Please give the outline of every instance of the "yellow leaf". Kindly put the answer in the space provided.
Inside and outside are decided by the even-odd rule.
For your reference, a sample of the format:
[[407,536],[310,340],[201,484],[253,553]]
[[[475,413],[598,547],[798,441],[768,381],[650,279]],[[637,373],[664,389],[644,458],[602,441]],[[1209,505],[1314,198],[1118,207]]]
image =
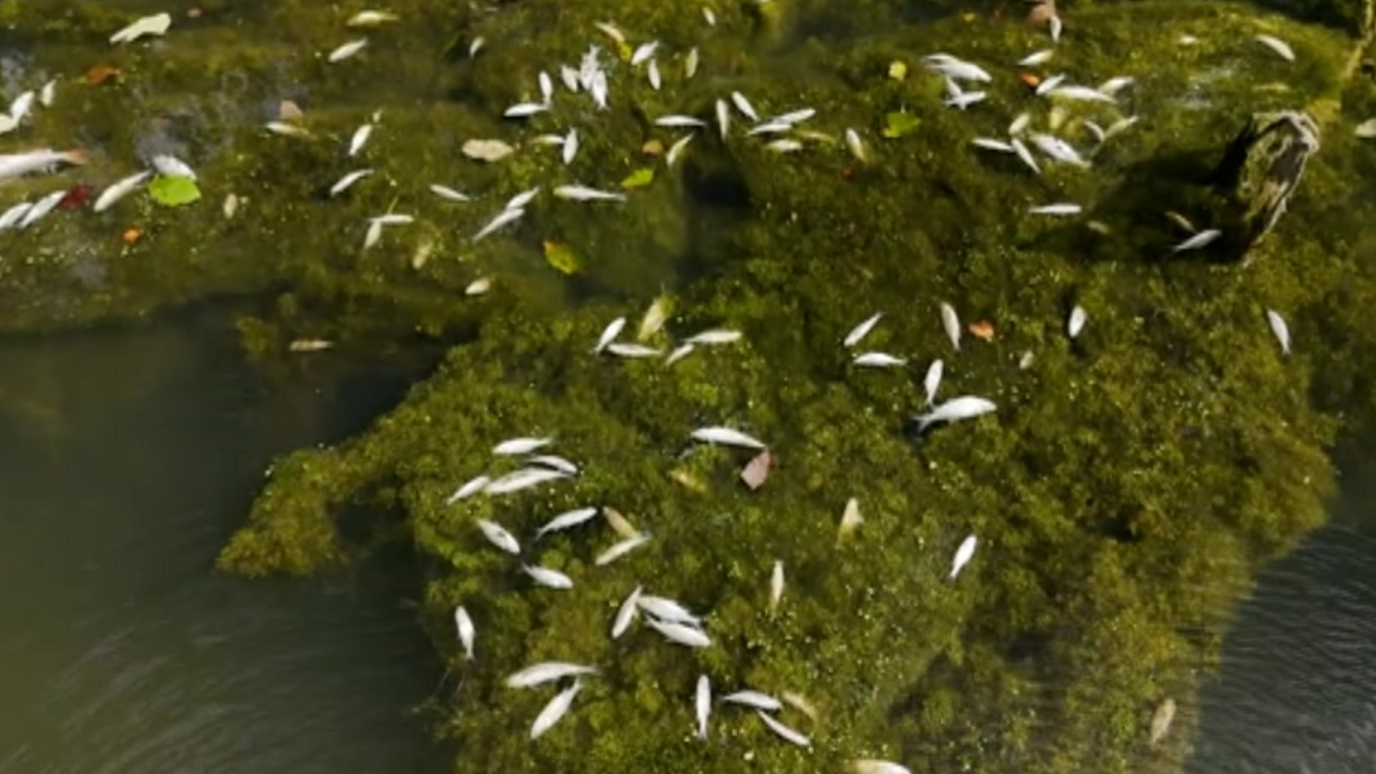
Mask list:
[[579,269],[579,262],[573,250],[566,245],[546,240],[543,244],[544,255],[548,263],[556,270],[566,275],[574,275]]
[[654,169],[650,167],[642,167],[634,171],[622,181],[621,186],[627,190],[644,187],[650,184],[654,178]]

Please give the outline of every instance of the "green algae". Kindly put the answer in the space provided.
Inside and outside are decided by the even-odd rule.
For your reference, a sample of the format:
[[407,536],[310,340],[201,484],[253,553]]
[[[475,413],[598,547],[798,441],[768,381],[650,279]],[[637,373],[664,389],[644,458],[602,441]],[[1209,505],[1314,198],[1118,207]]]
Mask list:
[[[918,57],[941,49],[985,63],[1013,61],[1046,41],[1020,24],[932,11],[941,21],[909,27],[901,3],[720,5],[710,35],[693,4],[530,2],[485,15],[396,2],[401,21],[343,67],[300,54],[347,40],[335,11],[309,2],[275,4],[254,22],[293,32],[229,48],[232,32],[209,23],[176,40],[112,53],[130,85],[86,92],[40,127],[125,160],[148,122],[176,110],[207,200],[170,214],[136,199],[110,216],[20,236],[40,257],[0,267],[10,330],[136,315],[215,292],[279,291],[275,305],[240,324],[247,349],[267,355],[297,332],[348,339],[417,331],[455,343],[439,370],[360,437],[279,459],[247,522],[221,556],[221,567],[250,575],[312,572],[349,563],[382,539],[410,539],[430,567],[423,622],[456,681],[435,730],[491,769],[579,772],[837,771],[847,757],[893,757],[919,771],[1116,772],[1179,763],[1189,744],[1185,727],[1150,749],[1145,734],[1153,707],[1175,696],[1188,723],[1198,672],[1215,663],[1228,614],[1261,563],[1287,550],[1322,520],[1341,405],[1373,411],[1370,241],[1348,159],[1368,170],[1376,156],[1349,136],[1360,115],[1326,116],[1324,141],[1288,214],[1248,269],[1163,258],[1180,236],[1158,212],[1170,208],[1208,224],[1225,204],[1194,181],[1250,113],[1332,101],[1371,108],[1371,91],[1344,79],[1349,39],[1219,2],[1100,4],[1072,14],[1054,66],[1092,83],[1123,73],[1137,78],[1130,105],[1145,120],[1104,147],[1092,173],[1047,166],[1044,176],[967,147],[970,136],[998,136],[1024,105],[1043,123],[1047,109],[1011,77],[990,84],[990,110],[946,110]],[[638,153],[659,114],[710,111],[716,97],[739,87],[766,113],[814,105],[820,131],[860,130],[873,159],[859,166],[838,142],[782,158],[744,141],[697,137],[677,171],[662,171],[623,208],[535,207],[526,238],[467,239],[508,195],[549,182],[562,163],[525,142],[561,125],[551,117],[513,128],[491,117],[534,91],[535,73],[557,61],[574,63],[608,17],[637,40],[657,35],[671,53],[700,46],[703,68],[691,82],[666,62],[664,92],[613,85],[613,111],[595,115],[573,174],[620,181],[648,163]],[[912,438],[903,418],[920,407],[920,372],[856,372],[837,342],[847,329],[877,308],[889,313],[865,347],[948,360],[943,395],[986,394],[1000,403],[996,416]],[[587,350],[610,318],[637,315],[666,280],[676,285],[673,339],[713,326],[742,328],[746,343],[697,351],[676,365],[592,357]],[[592,560],[618,538],[600,522],[544,539],[521,557],[571,574],[573,591],[533,590],[516,562],[484,543],[473,520],[492,517],[525,537],[556,512],[592,503],[616,507],[652,540],[606,568]],[[509,497],[445,501],[470,476],[506,471],[489,453],[499,439],[545,433],[585,469],[576,480]],[[707,744],[693,739],[692,686],[701,673],[721,692],[743,687],[803,693],[820,712],[815,721],[789,708],[780,717],[814,738],[810,752],[786,746],[747,713],[718,707]],[[687,652],[639,625],[617,642],[607,632],[619,601],[640,583],[706,614],[715,647]],[[533,745],[526,728],[550,694],[504,688],[507,673],[547,658],[599,664],[570,717]],[[364,217],[423,201],[425,183],[458,181],[486,193],[481,211],[427,203],[419,229],[390,231],[372,252],[359,251]],[[763,489],[749,492],[735,478],[748,455],[686,443],[691,428],[707,424],[739,426],[768,440],[780,460]],[[57,28],[33,22],[78,69],[94,63],[88,43],[123,23],[76,4]],[[320,192],[348,169],[341,143],[376,108],[384,110],[365,160],[381,173],[331,202]],[[995,325],[995,338],[951,353],[935,312],[941,300]],[[1102,232],[1009,216],[1053,198],[1087,203]],[[277,98],[300,99],[316,142],[269,136],[259,128]],[[523,148],[510,162],[480,167],[457,156],[463,138],[515,135]],[[149,238],[108,258],[98,286],[72,277],[128,221],[145,225]],[[479,625],[477,661],[464,664],[451,629],[453,605],[465,604]],[[545,266],[540,240],[566,244],[586,262],[573,282]],[[1284,309],[1301,349],[1284,359],[1265,330],[1265,309]],[[943,583],[954,547],[970,532],[981,537],[976,559],[955,584]],[[1249,42],[1258,31],[1284,36],[1300,56],[1292,66]],[[789,584],[778,614],[767,613],[768,575],[775,559],[785,563]],[[1085,117],[1107,124],[1124,113],[1077,107],[1064,131],[1083,141]],[[857,497],[866,522],[844,542],[836,529],[847,498]],[[881,141],[884,116],[903,110],[917,121],[906,136]],[[1090,310],[1090,325],[1073,343],[1061,331],[1073,303]],[[499,289],[483,299],[460,299],[467,281],[494,271]],[[215,206],[230,191],[247,201],[231,220]],[[456,54],[479,35],[489,42],[473,63]],[[422,239],[436,252],[419,270],[409,259]],[[196,99],[186,91],[209,81],[224,91]],[[908,62],[907,80],[886,77],[892,60]],[[359,532],[357,514],[383,514]]]

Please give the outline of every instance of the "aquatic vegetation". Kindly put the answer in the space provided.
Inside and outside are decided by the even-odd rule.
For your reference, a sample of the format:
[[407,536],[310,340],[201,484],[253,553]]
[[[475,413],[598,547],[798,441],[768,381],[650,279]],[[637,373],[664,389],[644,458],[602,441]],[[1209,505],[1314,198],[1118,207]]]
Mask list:
[[[423,622],[452,675],[436,705],[436,732],[496,770],[726,772],[747,758],[758,771],[842,771],[852,759],[897,760],[917,771],[1124,772],[1185,754],[1197,671],[1212,664],[1232,605],[1257,569],[1321,523],[1339,424],[1326,410],[1361,396],[1371,417],[1372,277],[1349,158],[1376,165],[1376,151],[1348,131],[1327,133],[1283,219],[1246,269],[1203,261],[1165,210],[1200,228],[1225,223],[1226,199],[1198,183],[1250,115],[1352,99],[1364,121],[1376,100],[1346,77],[1353,41],[1340,34],[1225,3],[1134,3],[1076,10],[1042,73],[1067,72],[1088,84],[1127,75],[1116,104],[1041,96],[1016,77],[1016,62],[1050,42],[1017,20],[966,15],[943,3],[923,25],[904,24],[911,3],[713,5],[714,28],[694,4],[521,2],[487,15],[403,0],[348,58],[327,55],[359,36],[337,11],[314,3],[275,3],[245,23],[309,33],[314,58],[285,36],[243,41],[212,23],[106,53],[121,76],[37,114],[35,127],[56,147],[94,143],[108,158],[97,177],[85,167],[60,179],[112,183],[137,169],[130,148],[175,153],[195,166],[202,200],[164,209],[135,194],[101,218],[85,212],[1,237],[0,254],[31,257],[0,264],[1,324],[12,331],[122,318],[213,294],[278,292],[273,309],[240,325],[252,353],[420,332],[453,344],[438,370],[359,437],[281,458],[220,565],[241,574],[307,573],[348,563],[382,540],[410,540],[429,569]],[[79,74],[97,65],[86,42],[130,21],[82,3],[62,18],[0,3],[0,14]],[[607,112],[586,101],[506,122],[501,111],[540,98],[538,73],[582,56],[590,40],[605,46],[612,74]],[[684,648],[637,621],[613,639],[618,611],[635,588],[678,600],[703,617],[710,646]],[[740,114],[816,110],[787,132],[789,154],[748,129],[656,127],[654,118],[679,114],[706,122],[728,98]],[[942,104],[948,86],[919,57],[944,50],[992,71],[986,98],[963,109]],[[810,742],[792,745],[750,709],[715,702],[704,741],[695,700],[704,675],[719,696],[750,688],[784,698],[776,719]],[[545,439],[580,471],[491,489],[523,463],[492,448],[514,438]],[[544,660],[597,666],[562,692],[510,691],[505,676]],[[644,540],[611,563],[596,559],[628,536],[596,519],[531,539],[552,518],[591,506],[616,509]],[[1024,136],[1008,126],[1025,110],[1028,145],[1044,145],[1036,173],[1013,152],[989,153],[970,140]],[[637,358],[624,329],[669,286],[674,296],[638,342],[662,356]],[[286,98],[301,100],[311,140],[264,131]],[[661,89],[629,65],[636,47],[656,38]],[[463,157],[464,142],[500,138],[514,150],[487,163]],[[1266,309],[1285,310],[1295,352],[1286,358],[1268,331]],[[1051,131],[1095,151],[1080,163],[1031,135]],[[1167,698],[1181,706],[1174,730],[1151,744],[1153,716]],[[768,485],[746,487],[738,476],[766,445]],[[1044,202],[1075,202],[1082,212],[1060,219],[1024,215]],[[535,142],[579,126],[576,156]],[[361,250],[370,223],[415,218]],[[912,431],[940,386],[932,414],[963,421]],[[106,247],[131,222],[147,235],[109,255]],[[904,361],[903,368],[856,368],[865,351]],[[341,176],[366,164],[373,174],[330,196]],[[593,25],[609,18],[631,38],[621,47]],[[1259,33],[1285,41],[1293,63],[1254,41]],[[527,566],[573,582],[543,589]],[[518,209],[522,214],[476,241],[483,226]],[[20,181],[21,195],[54,186],[43,178]],[[697,73],[669,64],[698,49]],[[679,342],[694,342],[692,355],[664,363]],[[985,333],[961,341],[961,315]],[[514,209],[510,198],[538,187],[544,192]],[[1122,129],[1095,143],[1096,126]],[[246,201],[228,218],[228,194]]]

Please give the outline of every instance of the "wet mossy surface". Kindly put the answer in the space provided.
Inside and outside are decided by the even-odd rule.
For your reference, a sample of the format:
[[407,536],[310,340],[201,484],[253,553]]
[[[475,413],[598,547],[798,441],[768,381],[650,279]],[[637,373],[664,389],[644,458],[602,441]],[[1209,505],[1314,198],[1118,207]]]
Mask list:
[[[1010,63],[1050,42],[1020,22],[1018,8],[964,10],[943,4],[920,20],[902,3],[717,5],[714,30],[694,4],[520,2],[479,12],[398,1],[399,23],[375,30],[360,60],[327,66],[322,53],[352,38],[341,11],[302,1],[207,13],[161,40],[112,51],[100,46],[129,16],[82,4],[0,5],[0,21],[15,25],[31,84],[107,62],[123,70],[116,84],[61,83],[57,105],[23,130],[56,146],[91,146],[88,167],[6,185],[4,203],[84,180],[102,185],[138,168],[138,156],[170,149],[197,166],[206,198],[192,207],[162,211],[140,193],[104,214],[60,213],[24,232],[0,234],[0,326],[24,331],[134,317],[211,294],[270,294],[273,300],[241,324],[246,348],[264,358],[303,335],[363,346],[420,335],[453,344],[439,369],[360,437],[282,458],[220,564],[235,572],[304,574],[348,563],[382,540],[410,540],[430,569],[423,622],[451,673],[432,717],[466,769],[579,772],[838,771],[849,757],[892,758],[919,772],[1170,771],[1187,752],[1196,681],[1215,663],[1229,613],[1259,567],[1321,524],[1335,475],[1325,452],[1372,417],[1373,297],[1370,184],[1376,151],[1351,134],[1376,108],[1370,82],[1344,72],[1355,41],[1338,31],[1227,3],[1095,3],[1063,8],[1067,34],[1046,68],[1090,85],[1121,74],[1137,78],[1117,107],[1063,103],[1062,137],[1088,148],[1087,120],[1142,119],[1098,150],[1088,171],[1045,162],[1039,177],[1012,156],[979,152],[969,139],[1000,136],[1023,109],[1043,131],[1052,104],[1027,92]],[[1170,253],[1185,235],[1161,213],[1172,209],[1205,228],[1225,205],[1201,180],[1250,114],[1335,102],[1342,111],[1322,114],[1323,141],[1287,214],[1246,266]],[[639,152],[644,140],[683,136],[651,125],[666,112],[702,115],[737,88],[765,114],[815,106],[818,132],[859,131],[870,159],[861,164],[838,141],[779,156],[741,133],[699,132],[674,170]],[[661,39],[662,92],[611,56],[611,110],[561,92],[553,113],[518,125],[495,118],[507,104],[538,97],[536,74],[613,43],[592,24],[613,19],[633,40]],[[673,366],[589,354],[610,319],[638,317],[661,291],[675,298],[661,347],[712,326],[742,329],[743,343],[702,348]],[[504,497],[445,501],[464,480],[515,468],[489,452],[500,439],[543,434],[584,469],[576,479]],[[818,718],[786,708],[779,717],[813,738],[811,750],[788,746],[743,709],[718,705],[707,742],[693,738],[692,691],[700,673],[721,693],[743,687],[805,695]],[[640,584],[705,614],[713,647],[688,651],[640,625],[615,642],[608,633],[619,602]],[[543,659],[597,664],[568,718],[534,743],[528,726],[554,690],[508,690],[504,676]],[[906,418],[922,407],[922,372],[934,356],[947,362],[942,397],[975,393],[998,402],[995,415],[914,436]],[[616,507],[652,540],[608,567],[593,562],[617,537],[601,520],[531,543],[533,531],[556,513],[586,504]],[[939,50],[973,60],[995,72],[988,103],[951,111],[919,57]],[[736,477],[750,454],[688,443],[695,426],[736,426],[767,440],[779,461],[763,489],[748,491]],[[637,168],[655,165],[657,178],[623,205],[581,205],[549,198],[550,186],[573,181],[610,189]],[[839,339],[863,317],[887,313],[863,347],[913,358],[905,370],[857,370]],[[545,187],[524,223],[474,246],[469,239],[514,193]],[[953,352],[937,316],[943,300],[996,331]],[[263,132],[281,98],[298,101],[315,141]],[[519,560],[488,546],[474,524],[480,517],[502,522],[527,545]],[[578,125],[584,148],[570,167],[532,138]],[[464,663],[453,630],[453,605],[464,604],[478,624],[477,660]],[[390,210],[418,216],[363,252],[364,218]],[[1175,731],[1155,747],[1146,742],[1152,709],[1169,696],[1182,705]],[[487,166],[459,155],[470,138],[503,138],[519,150]],[[583,268],[570,278],[545,265],[541,241],[570,245]],[[351,131],[377,109],[383,113],[362,160],[343,156]],[[569,573],[573,590],[533,589],[522,561]],[[1057,200],[1085,204],[1081,219],[1032,219],[1026,208]],[[1267,308],[1288,318],[1296,353],[1283,357],[1265,324]],[[944,582],[957,544],[973,532],[980,548],[956,583]],[[897,140],[879,136],[885,114],[904,109],[920,123]],[[777,614],[767,610],[769,571],[780,559],[789,581]],[[474,203],[443,203],[424,190],[435,182],[480,194]],[[359,166],[378,173],[333,200],[323,191]],[[1290,64],[1252,39],[1263,31],[1286,39],[1298,55]],[[866,521],[843,541],[836,527],[852,496]],[[1064,320],[1075,303],[1090,314],[1084,334],[1069,341]],[[686,82],[681,58],[696,45],[703,64]],[[491,275],[494,292],[467,299],[465,285]],[[245,200],[232,220],[220,211],[227,193]],[[908,63],[906,80],[885,77],[892,60]],[[145,232],[132,248],[118,238],[130,225]]]

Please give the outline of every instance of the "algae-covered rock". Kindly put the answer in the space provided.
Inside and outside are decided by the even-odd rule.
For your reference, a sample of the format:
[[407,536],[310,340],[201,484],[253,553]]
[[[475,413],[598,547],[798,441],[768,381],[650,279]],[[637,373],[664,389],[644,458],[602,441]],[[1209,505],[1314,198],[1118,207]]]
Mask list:
[[1237,221],[1241,234],[1236,242],[1243,252],[1249,250],[1275,226],[1298,186],[1310,156],[1320,149],[1319,129],[1313,118],[1302,112],[1284,111],[1253,115],[1227,148],[1214,174],[1218,183],[1238,208]]

